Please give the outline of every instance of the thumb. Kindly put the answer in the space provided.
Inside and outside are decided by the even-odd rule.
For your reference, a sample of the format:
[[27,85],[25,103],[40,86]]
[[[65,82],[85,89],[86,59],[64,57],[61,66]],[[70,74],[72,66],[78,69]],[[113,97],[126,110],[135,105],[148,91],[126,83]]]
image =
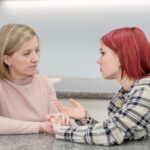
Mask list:
[[76,107],[81,107],[81,104],[74,99],[69,99],[69,102]]
[[53,118],[52,120],[51,118],[52,126],[55,126],[55,122]]
[[46,119],[50,121],[52,120],[50,119],[53,119],[55,117],[54,114],[48,114],[47,116],[46,114]]

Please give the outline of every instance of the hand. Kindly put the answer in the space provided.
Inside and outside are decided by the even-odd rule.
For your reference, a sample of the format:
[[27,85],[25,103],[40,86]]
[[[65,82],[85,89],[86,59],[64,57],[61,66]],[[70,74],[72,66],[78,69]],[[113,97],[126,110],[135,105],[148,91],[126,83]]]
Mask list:
[[85,118],[86,112],[86,111],[82,105],[75,100],[73,99],[69,99],[69,101],[73,106],[74,104],[74,108],[70,108],[62,105],[59,101],[55,103],[57,108],[58,108],[59,111],[63,113],[67,113],[69,117],[73,118],[74,119],[81,120]]
[[[69,128],[71,126],[70,122],[67,124],[68,123],[62,124],[62,114],[61,116],[62,113],[56,113],[59,115],[54,117],[56,118],[51,118],[51,120],[54,132],[58,132],[56,131],[60,130],[61,127],[65,127]],[[63,114],[63,115],[64,115],[65,114]],[[66,118],[66,115],[65,116]]]
[[60,129],[62,125],[61,126],[61,122],[60,117],[57,121],[57,122],[53,119],[51,119],[54,132],[56,132]]
[[47,118],[46,116],[47,120],[52,121],[52,120],[57,123],[57,122],[61,122],[59,123],[63,126],[70,126],[71,125],[71,121],[69,117],[66,113],[54,113],[47,115]]
[[42,133],[54,134],[54,131],[52,126],[52,122],[48,121],[43,121],[45,122],[40,122],[40,127],[39,132]]

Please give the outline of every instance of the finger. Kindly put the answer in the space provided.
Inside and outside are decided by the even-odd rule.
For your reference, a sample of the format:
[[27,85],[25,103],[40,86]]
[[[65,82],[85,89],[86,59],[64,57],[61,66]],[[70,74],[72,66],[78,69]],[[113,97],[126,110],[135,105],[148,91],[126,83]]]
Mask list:
[[52,127],[52,118],[51,121],[46,121],[47,125],[51,127]]
[[52,113],[47,115],[46,114],[46,119],[50,121],[51,121],[51,119],[55,118],[56,114],[57,113]]
[[56,114],[54,119],[55,123],[59,123],[58,122],[61,117],[59,113],[57,114]]
[[73,105],[77,107],[82,107],[82,105],[74,99],[69,99],[69,102]]
[[52,114],[48,114],[47,117],[50,118],[55,118],[56,113],[50,113]]
[[69,126],[70,122],[70,120],[69,116],[65,113],[63,113],[62,116],[61,125]]
[[51,120],[51,116],[50,115],[46,115],[46,120]]
[[65,118],[66,117],[62,116],[60,122],[61,120],[61,125],[64,126],[65,124]]
[[55,122],[53,118],[51,121],[52,123],[53,128],[54,127],[56,123]]
[[69,116],[64,113],[63,113],[59,114],[59,116],[57,118],[57,124],[59,121],[62,126],[63,126],[67,124],[68,124],[68,119],[69,121],[68,117]]
[[61,117],[60,119],[59,117],[58,122],[57,124],[61,125]]
[[56,106],[60,112],[65,112],[65,109],[63,105],[59,103],[55,103]]
[[48,115],[46,115],[46,119],[50,121],[51,121],[52,118],[54,118],[54,116],[50,114]]
[[57,123],[56,124],[54,119],[52,119],[52,127],[54,131],[55,132],[56,132],[60,125]]
[[58,102],[57,101],[58,106],[59,106],[64,109],[66,108],[62,103]]
[[68,117],[66,117],[66,121],[65,125],[68,126],[70,126],[71,122],[70,124],[70,118]]

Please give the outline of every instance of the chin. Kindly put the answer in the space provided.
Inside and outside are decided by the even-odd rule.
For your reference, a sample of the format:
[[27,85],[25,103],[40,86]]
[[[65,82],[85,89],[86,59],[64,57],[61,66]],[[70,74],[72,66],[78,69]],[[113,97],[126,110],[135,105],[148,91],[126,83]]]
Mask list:
[[103,75],[104,80],[105,79],[109,79],[110,80],[115,79],[111,76],[105,76]]
[[33,76],[38,72],[31,72],[33,73],[29,73],[28,76]]
[[109,79],[111,78],[106,77],[102,77],[105,79]]

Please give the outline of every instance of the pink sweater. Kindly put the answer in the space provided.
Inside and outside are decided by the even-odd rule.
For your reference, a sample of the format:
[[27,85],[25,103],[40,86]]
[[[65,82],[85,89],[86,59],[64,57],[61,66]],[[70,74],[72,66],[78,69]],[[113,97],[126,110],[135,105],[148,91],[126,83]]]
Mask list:
[[58,112],[57,108],[55,107],[54,102],[57,100],[55,91],[52,85],[46,76],[36,74],[35,76],[23,81],[16,81],[0,80],[0,134],[21,134],[34,133],[38,133],[39,131],[39,125],[41,121],[45,121],[46,119],[46,115],[52,112]]

